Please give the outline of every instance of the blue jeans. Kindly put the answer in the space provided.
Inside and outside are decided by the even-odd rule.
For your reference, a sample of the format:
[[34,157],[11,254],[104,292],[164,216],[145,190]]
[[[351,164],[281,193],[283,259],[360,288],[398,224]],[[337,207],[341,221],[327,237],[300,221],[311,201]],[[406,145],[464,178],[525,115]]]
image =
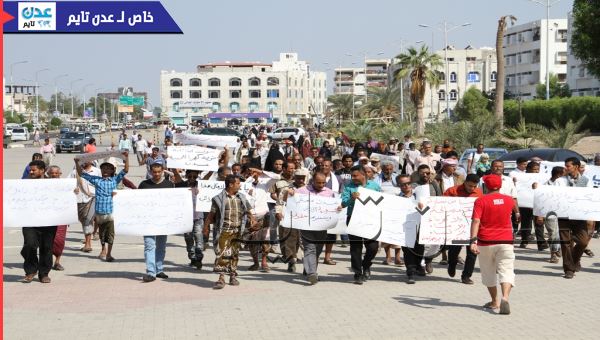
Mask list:
[[151,276],[155,277],[157,273],[163,272],[163,264],[165,256],[166,251],[166,247],[167,235],[160,235],[156,236],[144,236],[144,255],[146,266],[146,273]]
[[203,218],[195,220],[194,219],[192,232],[184,233],[184,237],[189,260],[195,260],[201,262],[203,258],[203,250],[204,242],[202,233],[203,223]]

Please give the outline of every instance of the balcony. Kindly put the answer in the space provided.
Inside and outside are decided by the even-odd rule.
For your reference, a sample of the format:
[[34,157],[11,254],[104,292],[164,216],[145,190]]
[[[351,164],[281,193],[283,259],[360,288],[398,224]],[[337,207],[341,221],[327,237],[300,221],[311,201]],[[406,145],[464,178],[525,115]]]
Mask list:
[[336,82],[343,81],[348,81],[352,82],[354,78],[353,76],[336,76],[335,79]]

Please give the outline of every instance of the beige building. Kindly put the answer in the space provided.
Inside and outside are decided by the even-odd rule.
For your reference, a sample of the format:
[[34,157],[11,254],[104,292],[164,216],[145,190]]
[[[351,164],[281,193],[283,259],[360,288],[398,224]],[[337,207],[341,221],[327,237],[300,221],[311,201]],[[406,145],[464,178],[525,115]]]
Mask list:
[[270,64],[257,62],[222,62],[197,65],[196,72],[161,71],[161,106],[164,112],[174,112],[187,115],[185,121],[208,118],[219,116],[229,117],[240,116],[251,122],[262,122],[273,119],[283,122],[292,122],[304,118],[320,119],[326,107],[326,73],[311,71],[308,62],[298,60],[297,53],[281,53],[279,59]]
[[[441,82],[439,88],[433,88],[427,87],[425,94],[424,112],[426,119],[431,120],[445,117],[447,114],[447,106],[453,111],[458,101],[469,88],[474,87],[481,91],[488,92],[495,90],[497,70],[496,55],[495,49],[491,48],[482,48],[478,49],[468,46],[464,49],[456,49],[452,46],[449,46],[447,51],[448,65],[448,72],[445,63],[438,70]],[[444,59],[444,50],[435,52]],[[448,86],[446,89],[446,76],[448,79]]]
[[[504,39],[506,90],[524,99],[533,99],[536,95],[536,85],[546,83],[546,62],[548,62],[549,72],[558,76],[559,82],[567,82],[567,19],[552,19],[548,21],[543,19],[507,28]],[[547,31],[547,25],[550,39],[546,42]]]
[[4,86],[3,97],[4,103],[3,108],[6,116],[11,114],[14,108],[15,114],[25,114],[27,110],[26,105],[30,99],[35,97],[37,87],[33,84],[6,84],[6,81],[4,79]]

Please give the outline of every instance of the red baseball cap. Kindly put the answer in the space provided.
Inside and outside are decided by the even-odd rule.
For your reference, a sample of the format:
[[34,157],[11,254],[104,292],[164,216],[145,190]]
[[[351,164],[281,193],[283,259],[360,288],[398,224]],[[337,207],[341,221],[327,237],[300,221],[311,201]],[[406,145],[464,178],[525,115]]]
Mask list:
[[486,186],[489,190],[498,190],[501,188],[502,184],[502,180],[501,176],[495,174],[491,174],[489,175],[483,176],[483,180]]

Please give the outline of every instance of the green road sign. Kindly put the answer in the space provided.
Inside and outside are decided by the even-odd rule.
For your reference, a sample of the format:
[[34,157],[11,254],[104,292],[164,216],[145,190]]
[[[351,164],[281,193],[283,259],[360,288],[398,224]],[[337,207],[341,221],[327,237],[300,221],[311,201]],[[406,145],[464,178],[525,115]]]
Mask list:
[[120,96],[119,99],[119,103],[122,105],[127,105],[132,106],[130,105],[139,106],[144,106],[144,97],[123,96],[122,96]]

